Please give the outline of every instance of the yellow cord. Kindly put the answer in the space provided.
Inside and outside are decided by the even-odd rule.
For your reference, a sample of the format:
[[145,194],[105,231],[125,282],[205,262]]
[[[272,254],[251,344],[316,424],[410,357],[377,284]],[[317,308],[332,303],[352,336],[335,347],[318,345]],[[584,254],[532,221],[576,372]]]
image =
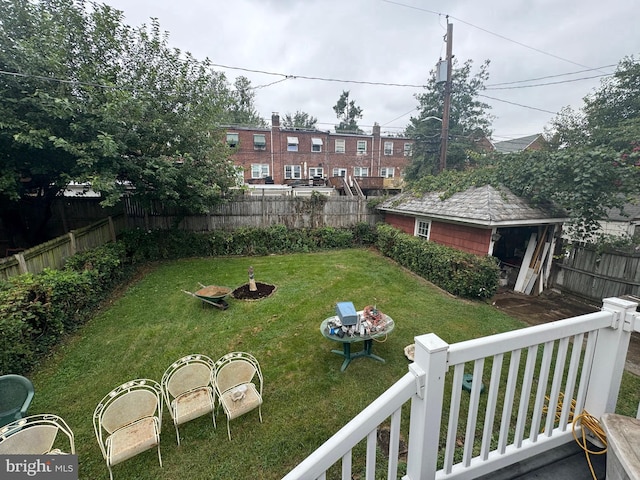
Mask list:
[[[582,413],[575,418],[573,424],[573,434],[574,438],[584,451],[593,479],[598,480],[591,462],[590,455],[593,454],[598,455],[606,453],[607,449],[607,445],[606,434],[602,428],[597,418],[588,413],[585,409]],[[603,449],[598,451],[590,450],[587,444],[587,430],[591,431],[593,435],[604,445]],[[578,423],[582,434],[580,440],[576,433],[576,427]]]
[[[575,440],[584,451],[593,479],[597,480],[597,476],[594,471],[591,460],[590,455],[598,455],[606,453],[607,449],[607,444],[606,435],[597,418],[593,416],[584,410],[578,415],[574,417],[575,413],[576,401],[572,398],[570,406],[570,410],[568,419],[572,424],[572,432]],[[594,437],[604,445],[604,449],[597,451],[591,450],[587,445],[587,431],[590,431]],[[562,404],[564,400],[564,394],[560,392],[557,407],[555,413],[555,419],[559,421],[562,408]],[[577,437],[576,428],[580,428],[581,434],[581,438]],[[544,413],[548,413],[548,408],[546,405],[542,408]],[[547,403],[550,399],[546,396]]]

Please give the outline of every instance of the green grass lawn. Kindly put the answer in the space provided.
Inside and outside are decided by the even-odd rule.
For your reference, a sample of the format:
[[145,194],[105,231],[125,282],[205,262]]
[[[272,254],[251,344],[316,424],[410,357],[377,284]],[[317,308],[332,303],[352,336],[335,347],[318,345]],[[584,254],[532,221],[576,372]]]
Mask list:
[[[74,431],[82,479],[108,479],[108,472],[93,432],[92,415],[98,401],[113,388],[133,378],[149,378],[160,382],[163,372],[174,360],[191,353],[206,354],[214,360],[236,349],[252,353],[261,364],[265,380],[263,413],[264,423],[260,424],[256,410],[231,422],[232,441],[227,440],[225,416],[220,411],[217,417],[218,429],[213,428],[210,417],[201,417],[180,427],[181,446],[177,447],[174,429],[166,407],[163,416],[161,449],[164,468],[159,468],[155,448],[114,467],[114,479],[279,479],[407,372],[408,361],[402,351],[417,335],[433,332],[450,343],[524,327],[523,323],[504,315],[488,304],[460,300],[442,291],[371,250],[355,249],[319,253],[245,258],[197,258],[159,264],[90,320],[31,376],[37,391],[29,413],[54,413],[63,417]],[[384,342],[375,342],[373,352],[387,360],[384,364],[365,358],[355,359],[344,373],[339,371],[343,359],[330,351],[341,346],[324,338],[319,331],[320,321],[334,314],[336,301],[352,301],[359,310],[372,303],[395,320],[395,329]],[[225,311],[204,304],[181,290],[196,291],[199,283],[237,287],[246,283],[248,266],[254,266],[256,281],[278,286],[274,294],[260,301],[242,301],[227,297],[230,307]],[[625,376],[625,383],[637,393],[637,377]]]

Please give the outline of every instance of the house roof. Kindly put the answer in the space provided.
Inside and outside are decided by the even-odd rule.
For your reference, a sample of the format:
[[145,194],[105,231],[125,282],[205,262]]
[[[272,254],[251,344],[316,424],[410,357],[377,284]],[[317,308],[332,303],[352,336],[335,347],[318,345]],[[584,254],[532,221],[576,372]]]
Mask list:
[[437,192],[429,192],[420,197],[408,192],[402,193],[382,203],[378,208],[383,211],[414,216],[421,216],[461,223],[469,223],[486,226],[505,226],[532,225],[558,223],[568,220],[566,214],[550,206],[546,207],[532,207],[523,199],[517,196],[505,188],[497,189],[489,185],[481,187],[473,187],[463,192],[459,192],[446,199],[440,199],[441,193]]
[[522,151],[526,149],[542,135],[536,134],[515,139],[504,141],[494,143],[493,145],[496,151],[503,153],[510,153]]
[[636,198],[631,202],[625,204],[622,212],[617,208],[613,208],[608,210],[606,216],[605,221],[632,222],[640,220],[640,198]]

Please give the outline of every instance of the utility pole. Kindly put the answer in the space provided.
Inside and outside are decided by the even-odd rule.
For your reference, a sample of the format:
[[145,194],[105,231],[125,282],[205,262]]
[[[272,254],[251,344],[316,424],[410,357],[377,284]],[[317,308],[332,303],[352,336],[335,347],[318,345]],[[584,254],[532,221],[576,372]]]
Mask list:
[[453,25],[448,22],[448,16],[447,18],[447,29],[446,40],[447,44],[446,49],[447,74],[444,92],[444,105],[442,121],[441,141],[440,152],[439,172],[446,170],[446,161],[448,141],[450,112],[450,104],[452,85],[452,61],[453,57],[452,53],[453,33]]

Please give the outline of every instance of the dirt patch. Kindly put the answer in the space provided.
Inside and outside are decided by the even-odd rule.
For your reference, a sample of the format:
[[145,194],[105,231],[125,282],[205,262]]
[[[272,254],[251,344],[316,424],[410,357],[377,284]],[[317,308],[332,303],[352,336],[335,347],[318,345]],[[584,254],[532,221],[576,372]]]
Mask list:
[[259,282],[255,282],[256,284],[257,290],[253,291],[250,290],[249,284],[245,284],[233,290],[232,295],[233,298],[241,300],[257,300],[265,298],[269,296],[276,290],[276,286]]
[[[574,297],[551,291],[538,296],[519,294],[513,291],[505,290],[497,293],[492,299],[493,306],[510,316],[521,320],[530,325],[537,325],[594,312],[600,311],[602,305],[593,305],[580,300]],[[625,367],[627,371],[640,376],[640,334],[632,333]]]

